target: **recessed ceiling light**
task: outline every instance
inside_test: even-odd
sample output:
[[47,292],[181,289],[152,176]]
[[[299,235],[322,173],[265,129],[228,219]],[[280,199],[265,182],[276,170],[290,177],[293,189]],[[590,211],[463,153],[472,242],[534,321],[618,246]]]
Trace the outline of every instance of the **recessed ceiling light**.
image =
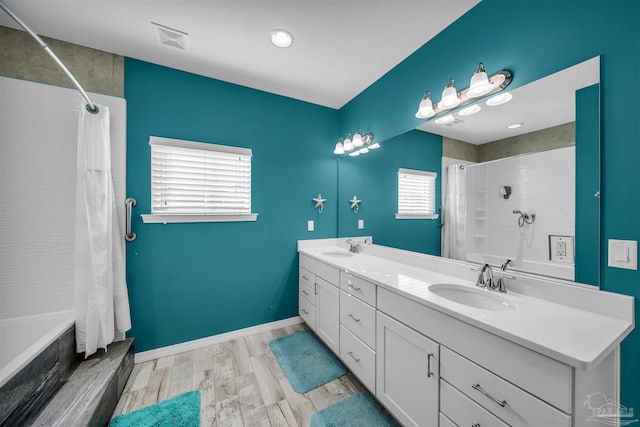
[[513,129],[518,128],[524,125],[522,124],[524,123],[515,123],[510,125],[509,126],[508,124],[507,129]]
[[270,32],[270,39],[272,43],[277,47],[282,48],[286,48],[290,46],[293,42],[293,38],[292,34],[285,30],[281,29],[277,29]]

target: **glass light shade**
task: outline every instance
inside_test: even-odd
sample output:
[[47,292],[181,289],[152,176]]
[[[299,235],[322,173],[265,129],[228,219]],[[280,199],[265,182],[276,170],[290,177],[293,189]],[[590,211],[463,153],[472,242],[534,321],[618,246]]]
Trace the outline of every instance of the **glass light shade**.
[[361,147],[363,144],[363,142],[360,129],[359,129],[354,133],[352,141],[355,148],[356,147]]
[[458,114],[461,116],[468,116],[476,113],[480,111],[481,109],[480,105],[475,104],[473,105],[460,110]]
[[501,105],[508,102],[512,99],[512,95],[508,92],[504,92],[504,93],[499,94],[487,100],[486,103],[489,106],[494,106]]
[[368,146],[368,147],[371,151],[372,149],[376,149],[380,148],[380,144],[376,142],[377,143],[374,143]]
[[426,119],[435,115],[435,111],[433,110],[433,106],[430,92],[427,92],[420,102],[418,110],[415,116],[421,119]]
[[344,148],[342,143],[342,139],[339,139],[337,143],[333,152],[335,154],[340,155],[345,153]]
[[459,105],[461,101],[457,93],[455,86],[455,82],[452,77],[442,93],[441,99],[438,104],[441,109],[445,110],[453,108]]
[[270,34],[270,39],[273,44],[278,47],[282,48],[286,48],[290,46],[293,42],[293,36],[288,31],[280,29],[275,29]]
[[474,98],[482,96],[488,93],[492,90],[492,86],[484,69],[484,64],[480,62],[477,69],[474,73],[471,79],[469,88],[467,94],[470,98]]
[[349,156],[356,157],[354,156],[359,156],[360,154],[360,152],[359,151],[355,151],[350,153],[349,152]]
[[365,154],[369,152],[369,149],[366,147],[364,147],[359,150],[359,151],[361,154]]
[[362,139],[365,144],[370,144],[373,140],[373,135],[371,132],[367,134],[362,136]]
[[445,124],[453,122],[455,120],[453,115],[451,114],[444,116],[435,120],[435,123],[438,124]]
[[345,137],[343,147],[345,151],[349,151],[353,150],[354,146],[353,146],[351,138],[351,134],[347,134],[346,139]]

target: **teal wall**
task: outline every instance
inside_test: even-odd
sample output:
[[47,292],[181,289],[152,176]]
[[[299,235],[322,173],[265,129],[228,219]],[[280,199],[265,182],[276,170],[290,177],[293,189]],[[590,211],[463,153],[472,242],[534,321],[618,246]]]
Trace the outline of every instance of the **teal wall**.
[[[420,98],[426,89],[438,94],[449,77],[455,77],[464,86],[479,61],[483,61],[489,74],[501,69],[511,70],[514,75],[512,89],[595,56],[601,55],[601,183],[601,202],[600,281],[602,289],[634,296],[637,301],[640,296],[640,272],[607,267],[607,239],[621,239],[640,240],[640,224],[636,214],[640,209],[640,106],[637,87],[640,65],[640,3],[636,0],[517,0],[484,0],[341,109],[339,129],[342,134],[358,127],[372,131],[380,142],[419,126],[420,120],[413,118]],[[636,329],[622,344],[622,404],[640,411],[640,330]]]
[[[372,235],[376,244],[420,252],[440,256],[440,235],[439,220],[414,219],[410,220],[395,220],[397,209],[397,173],[399,168],[423,170],[437,173],[436,186],[436,207],[440,205],[441,177],[442,137],[415,130],[390,139],[381,144],[381,148],[355,158],[347,156],[339,158],[339,180],[338,237]],[[355,194],[361,201],[359,210],[356,215],[348,202]],[[365,227],[362,231],[357,228],[359,218],[363,219]]]
[[[143,224],[139,215],[134,216],[135,241],[127,244],[128,279],[133,327],[128,335],[136,337],[136,351],[144,351],[298,315],[298,273],[296,243],[298,239],[335,237],[337,232],[337,162],[330,149],[337,136],[337,111],[303,102],[131,59],[125,59],[125,95],[128,104],[127,195],[137,199],[135,214],[150,214],[150,158],[149,135],[251,148],[253,152],[252,165],[252,210],[259,214],[257,222],[170,224]],[[328,199],[323,214],[318,214],[311,199],[320,193]],[[307,232],[307,220],[315,220],[315,232]]]

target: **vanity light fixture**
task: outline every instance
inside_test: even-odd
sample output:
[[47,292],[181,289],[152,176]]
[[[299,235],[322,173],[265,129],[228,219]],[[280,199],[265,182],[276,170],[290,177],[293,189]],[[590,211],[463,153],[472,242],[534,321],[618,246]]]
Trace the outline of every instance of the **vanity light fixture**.
[[[421,99],[418,109],[415,115],[416,118],[427,120],[449,114],[448,111],[459,107],[463,107],[473,103],[477,103],[484,98],[497,93],[505,89],[512,82],[512,74],[508,71],[502,70],[488,77],[483,63],[479,63],[477,68],[471,78],[469,87],[457,92],[455,86],[455,80],[451,77],[442,93],[441,100],[434,103],[431,94],[428,90]],[[487,101],[487,105],[497,105],[497,97],[493,97]],[[470,115],[469,111],[477,112],[478,110],[474,108],[473,110],[461,110],[460,115]],[[510,93],[506,98],[510,98]]]
[[452,78],[450,78],[442,93],[441,100],[439,104],[443,110],[447,110],[458,106],[461,101],[456,90],[455,85],[455,80]]
[[291,46],[293,42],[293,37],[291,33],[283,29],[276,29],[270,32],[270,37],[271,43],[275,46],[281,48],[287,48]]
[[418,112],[414,115],[418,118],[422,119],[426,119],[432,117],[435,113],[432,102],[431,96],[431,92],[427,91],[423,97],[419,105]]
[[351,156],[357,156],[361,154],[365,154],[369,152],[369,149],[376,149],[381,147],[378,143],[372,143],[374,137],[372,132],[365,134],[362,133],[361,129],[357,129],[352,138],[351,134],[347,134],[344,139],[340,138],[335,145],[334,154],[339,155],[347,154]]
[[487,94],[492,90],[492,86],[489,80],[484,68],[484,64],[480,62],[470,81],[470,86],[468,92],[469,97],[476,98]]

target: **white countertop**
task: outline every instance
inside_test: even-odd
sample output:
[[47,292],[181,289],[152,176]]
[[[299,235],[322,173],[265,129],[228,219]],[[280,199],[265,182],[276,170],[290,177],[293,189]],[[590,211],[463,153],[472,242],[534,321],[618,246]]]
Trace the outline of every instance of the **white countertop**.
[[[575,289],[577,299],[584,292],[601,293],[605,304],[620,302],[620,309],[631,315],[615,317],[512,292],[504,294],[486,290],[516,306],[513,310],[495,311],[479,309],[454,302],[436,295],[429,290],[429,284],[453,284],[464,285],[476,289],[475,282],[451,275],[440,273],[365,253],[359,253],[349,257],[326,256],[325,252],[340,250],[347,252],[343,247],[333,246],[299,245],[299,252],[369,281],[457,319],[579,369],[589,370],[598,365],[634,328],[633,297],[599,291]],[[597,294],[589,294],[589,299],[598,298]]]

